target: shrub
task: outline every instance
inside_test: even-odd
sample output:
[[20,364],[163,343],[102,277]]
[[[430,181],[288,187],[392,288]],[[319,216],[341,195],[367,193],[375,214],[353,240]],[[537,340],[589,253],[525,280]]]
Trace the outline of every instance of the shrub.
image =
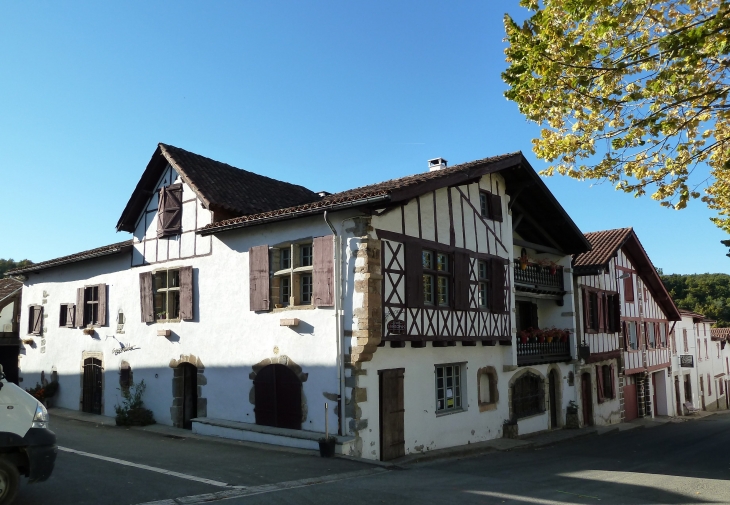
[[117,426],[144,426],[156,423],[153,414],[151,410],[144,408],[142,397],[146,387],[143,379],[137,384],[132,383],[128,388],[117,388],[121,391],[122,397],[122,405],[115,405],[116,417],[116,422]]

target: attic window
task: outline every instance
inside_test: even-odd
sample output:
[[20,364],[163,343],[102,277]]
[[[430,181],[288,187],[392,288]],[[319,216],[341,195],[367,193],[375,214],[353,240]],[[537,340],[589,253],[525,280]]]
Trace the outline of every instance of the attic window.
[[158,221],[157,234],[158,238],[177,235],[182,233],[182,184],[173,184],[169,186],[160,188],[159,192],[158,211]]

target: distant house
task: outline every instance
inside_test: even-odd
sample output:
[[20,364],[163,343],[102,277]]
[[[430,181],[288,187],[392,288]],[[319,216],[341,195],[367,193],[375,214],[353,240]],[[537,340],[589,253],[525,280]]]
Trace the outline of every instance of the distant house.
[[112,416],[121,389],[143,379],[147,385],[145,403],[159,422],[207,434],[311,448],[326,429],[339,434],[339,450],[359,457],[388,460],[407,454],[502,437],[506,422],[521,434],[564,426],[568,401],[575,399],[576,313],[581,308],[573,293],[572,256],[588,252],[590,245],[520,152],[449,167],[444,159],[430,160],[426,172],[334,194],[320,193],[243,170],[161,143],[151,158],[116,227],[134,235],[131,240],[17,269],[10,274],[24,277],[21,333],[29,342],[21,359],[22,376],[31,384],[44,372],[57,371],[60,387],[55,405]]
[[653,417],[657,415],[672,415],[674,411],[671,359],[672,343],[670,335],[675,323],[681,320],[680,314],[632,227],[587,233],[592,249],[588,252],[576,255],[573,261],[576,297],[581,319],[578,338],[584,350],[584,365],[577,371],[580,375],[580,400],[584,424],[612,424],[641,417]]
[[21,297],[23,284],[15,279],[6,278],[0,280],[0,363],[7,378],[11,382],[18,384],[18,367],[20,346],[19,333],[19,324],[21,309]]

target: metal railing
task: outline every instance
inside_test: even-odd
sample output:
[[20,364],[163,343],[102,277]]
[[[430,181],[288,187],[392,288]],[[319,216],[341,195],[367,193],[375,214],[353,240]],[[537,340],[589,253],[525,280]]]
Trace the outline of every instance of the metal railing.
[[514,267],[514,278],[516,284],[528,285],[537,288],[545,288],[564,291],[564,282],[563,267],[561,266],[551,268],[529,263],[523,271],[518,261]]

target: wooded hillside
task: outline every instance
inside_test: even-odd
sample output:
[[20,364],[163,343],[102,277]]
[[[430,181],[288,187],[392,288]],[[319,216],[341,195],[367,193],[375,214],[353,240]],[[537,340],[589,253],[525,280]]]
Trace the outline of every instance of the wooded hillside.
[[697,312],[717,321],[716,327],[730,327],[730,274],[697,274],[685,275],[673,274],[661,276],[662,280],[679,308]]
[[0,258],[0,279],[6,271],[25,266],[32,264],[33,262],[27,259],[23,260],[17,262],[12,259],[4,259]]

